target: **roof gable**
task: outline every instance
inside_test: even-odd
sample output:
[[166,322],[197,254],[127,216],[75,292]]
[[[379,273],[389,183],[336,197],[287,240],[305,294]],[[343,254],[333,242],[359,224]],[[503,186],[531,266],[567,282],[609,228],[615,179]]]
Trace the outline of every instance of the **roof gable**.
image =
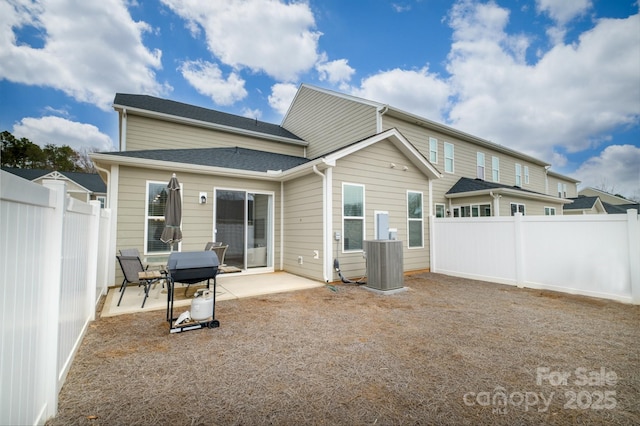
[[6,171],[23,178],[32,181],[47,179],[58,179],[62,176],[67,179],[84,188],[89,192],[98,193],[106,193],[107,189],[105,184],[98,174],[93,173],[58,171],[53,170],[35,169],[7,168],[2,169]]

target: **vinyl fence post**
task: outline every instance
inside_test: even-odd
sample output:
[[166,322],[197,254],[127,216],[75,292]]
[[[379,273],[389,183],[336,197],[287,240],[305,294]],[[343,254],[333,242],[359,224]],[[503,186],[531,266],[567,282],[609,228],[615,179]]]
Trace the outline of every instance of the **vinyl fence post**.
[[627,212],[628,233],[630,276],[631,282],[631,302],[634,304],[640,304],[640,223],[638,214],[638,210],[630,209]]
[[87,301],[89,310],[91,314],[90,321],[95,320],[96,314],[97,275],[98,255],[99,252],[98,247],[100,240],[100,201],[90,201],[89,203],[92,208],[92,213],[87,238],[88,243],[87,264],[87,292],[89,300]]
[[45,267],[49,283],[44,289],[44,300],[48,301],[45,305],[48,309],[47,317],[48,321],[43,325],[44,330],[43,335],[45,346],[50,353],[43,369],[45,386],[46,410],[43,417],[47,419],[56,415],[58,402],[58,361],[60,310],[60,298],[62,281],[63,227],[66,208],[66,182],[58,180],[44,180],[43,185],[51,190],[50,195],[53,206],[46,232],[47,259]]
[[435,216],[431,215],[428,216],[429,222],[428,220],[429,228],[429,248],[430,262],[429,266],[431,272],[437,272],[436,261],[436,250],[435,252],[436,243],[435,239],[437,234],[434,232],[435,228]]
[[513,219],[514,221],[514,247],[515,261],[516,285],[520,288],[524,287],[524,273],[525,275],[524,266],[523,242],[522,229],[522,220],[523,216],[521,212],[516,212]]

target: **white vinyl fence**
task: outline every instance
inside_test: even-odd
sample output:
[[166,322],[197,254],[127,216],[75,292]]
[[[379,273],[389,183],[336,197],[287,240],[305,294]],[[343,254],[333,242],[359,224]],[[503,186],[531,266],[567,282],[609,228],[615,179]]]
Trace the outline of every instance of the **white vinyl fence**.
[[2,171],[0,177],[0,267],[2,278],[0,285],[0,319],[2,323],[0,371],[0,425],[22,425],[41,424],[56,414],[58,395],[75,354],[90,322],[94,319],[98,300],[107,290],[107,273],[105,261],[108,247],[110,213],[96,201],[86,204],[66,196],[66,185],[63,181],[49,180],[42,186]]
[[538,216],[523,216],[519,213],[512,217],[452,218],[431,218],[431,271],[444,274],[538,289],[544,289],[610,299],[628,303],[640,304],[640,224],[637,210],[629,210],[626,215]]

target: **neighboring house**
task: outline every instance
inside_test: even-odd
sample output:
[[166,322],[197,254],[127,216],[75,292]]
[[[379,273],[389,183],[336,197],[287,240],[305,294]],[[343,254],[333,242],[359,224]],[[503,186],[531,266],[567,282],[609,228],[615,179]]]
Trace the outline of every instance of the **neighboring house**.
[[598,197],[602,203],[604,208],[608,214],[626,214],[628,209],[634,209],[640,211],[640,203],[635,202],[618,195],[614,195],[607,192],[590,187],[588,187],[579,191],[579,196]]
[[107,188],[104,182],[98,174],[77,172],[56,171],[36,169],[8,168],[4,167],[1,169],[30,181],[40,184],[45,180],[49,179],[58,180],[64,180],[67,185],[67,195],[73,198],[85,202],[96,200],[100,201],[102,207],[106,207]]
[[604,206],[599,197],[595,196],[580,196],[573,199],[573,203],[564,206],[564,215],[579,214],[608,214]]
[[109,189],[108,202],[114,213],[114,250],[135,246],[146,254],[168,254],[171,248],[158,240],[164,224],[163,207],[168,179],[175,172],[181,184],[183,205],[182,226],[183,236],[180,251],[202,250],[208,240],[230,245],[224,262],[248,273],[282,270],[322,281],[337,280],[333,259],[338,259],[345,276],[362,276],[365,271],[363,240],[387,239],[391,230],[404,244],[404,271],[423,270],[430,268],[428,216],[492,216],[512,214],[517,211],[527,214],[562,214],[562,208],[576,192],[560,194],[548,190],[552,179],[575,189],[575,180],[550,173],[548,163],[386,105],[302,84],[280,126],[168,100],[141,95],[116,94],[113,107],[119,113],[120,152],[90,154]]

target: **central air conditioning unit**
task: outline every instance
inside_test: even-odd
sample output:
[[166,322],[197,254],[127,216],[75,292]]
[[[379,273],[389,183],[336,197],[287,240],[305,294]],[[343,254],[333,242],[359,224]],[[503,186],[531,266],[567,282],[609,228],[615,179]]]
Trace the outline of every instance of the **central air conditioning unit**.
[[403,245],[402,241],[392,240],[372,240],[368,241],[363,241],[367,259],[367,287],[377,290],[385,291],[403,288],[404,284],[403,265]]

